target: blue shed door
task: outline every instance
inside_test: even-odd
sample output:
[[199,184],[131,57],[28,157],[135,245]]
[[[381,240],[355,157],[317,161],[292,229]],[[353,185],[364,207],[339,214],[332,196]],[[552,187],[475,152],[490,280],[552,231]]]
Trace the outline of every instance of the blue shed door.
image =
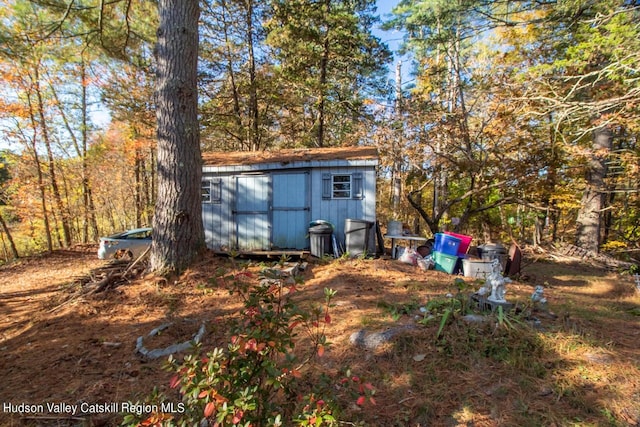
[[246,176],[238,176],[236,183],[236,228],[237,245],[240,250],[270,250],[270,223],[269,219],[270,179],[268,175],[248,175]]
[[307,236],[310,218],[309,183],[309,173],[290,173],[274,174],[272,183],[273,193],[272,217],[273,225],[272,236],[274,248],[283,249],[303,249],[309,247]]

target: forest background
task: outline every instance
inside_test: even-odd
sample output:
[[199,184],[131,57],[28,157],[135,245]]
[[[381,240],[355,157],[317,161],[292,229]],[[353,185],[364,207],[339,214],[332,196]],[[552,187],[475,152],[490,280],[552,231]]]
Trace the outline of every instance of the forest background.
[[[283,148],[376,145],[381,157],[378,212],[381,220],[399,219],[428,234],[447,228],[496,240],[512,238],[533,243],[567,241],[587,249],[631,257],[638,252],[640,92],[640,6],[634,1],[479,1],[403,0],[382,25],[403,35],[402,51],[394,52],[373,32],[381,21],[372,0],[222,0],[200,2],[198,86],[201,150],[275,150]],[[91,1],[87,0],[0,0],[0,130],[4,148],[0,154],[0,261],[80,243],[95,243],[100,235],[136,226],[151,225],[157,192],[156,108],[154,90],[157,63],[154,55],[159,17],[156,2],[144,0]],[[96,107],[108,109],[111,120],[102,127],[91,121]],[[411,63],[396,64],[395,79],[388,79],[394,53],[409,55]]]

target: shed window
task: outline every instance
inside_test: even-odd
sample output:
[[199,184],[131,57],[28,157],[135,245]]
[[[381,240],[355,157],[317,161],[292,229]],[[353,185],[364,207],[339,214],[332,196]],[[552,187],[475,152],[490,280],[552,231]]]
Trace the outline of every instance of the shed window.
[[213,180],[203,180],[201,189],[202,199],[202,203],[221,203],[221,179],[215,179]]
[[337,199],[347,199],[351,198],[352,186],[352,175],[332,175],[332,198]]
[[352,174],[336,174],[324,173],[322,176],[322,198],[326,200],[337,199],[364,199],[363,184],[363,174],[360,172],[355,172]]

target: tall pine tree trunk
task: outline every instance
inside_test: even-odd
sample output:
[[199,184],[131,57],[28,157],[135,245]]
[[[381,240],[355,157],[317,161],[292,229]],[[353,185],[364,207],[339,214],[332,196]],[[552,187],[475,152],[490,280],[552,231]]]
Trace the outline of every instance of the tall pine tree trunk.
[[82,185],[84,217],[83,220],[83,242],[87,243],[89,239],[89,230],[92,230],[93,239],[98,239],[99,234],[92,191],[89,181],[88,162],[88,134],[89,130],[88,123],[88,105],[86,64],[83,58],[80,65],[82,88],[82,128],[81,133],[82,145],[82,149],[80,153],[82,160]]
[[593,135],[594,150],[591,158],[589,161],[585,179],[586,183],[586,187],[582,196],[581,207],[577,219],[577,224],[576,245],[589,251],[598,252],[600,243],[602,218],[602,212],[604,208],[605,199],[603,191],[605,190],[605,179],[607,171],[606,160],[612,147],[613,133],[607,128],[602,128],[595,131]]
[[254,38],[254,19],[253,0],[247,0],[245,13],[247,32],[247,42],[250,84],[249,82],[249,95],[250,127],[249,132],[250,136],[251,150],[256,152],[261,146],[259,127],[260,129],[257,83]]
[[[325,144],[326,98],[326,90],[330,51],[330,45],[329,34],[331,30],[327,21],[325,32],[323,35],[323,43],[322,54],[320,62],[320,67],[319,86],[317,107],[316,130],[316,147],[323,147]],[[325,14],[325,20],[327,20],[331,12],[331,4],[330,0],[326,0],[323,2]]]
[[153,222],[153,241],[151,255],[151,270],[163,274],[180,273],[193,261],[198,252],[204,248],[204,236],[201,206],[201,157],[197,111],[197,78],[199,0],[160,0],[158,5],[159,13],[159,25],[156,52],[158,66],[156,88],[158,138],[157,151],[157,197]]

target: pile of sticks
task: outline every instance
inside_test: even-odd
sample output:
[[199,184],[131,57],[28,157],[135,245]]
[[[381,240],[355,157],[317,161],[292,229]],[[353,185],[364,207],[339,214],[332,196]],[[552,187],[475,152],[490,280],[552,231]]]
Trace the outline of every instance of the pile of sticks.
[[601,253],[598,253],[584,249],[569,243],[563,243],[555,246],[556,250],[563,255],[582,259],[583,260],[589,260],[593,263],[597,263],[605,267],[613,269],[621,269],[619,268],[629,269],[633,264],[629,262],[623,261]]
[[115,288],[121,285],[129,283],[131,279],[137,277],[147,269],[147,258],[150,248],[133,261],[115,260],[105,266],[91,272],[89,276],[85,276],[84,281],[79,281],[84,294],[93,294],[102,292],[106,290]]
[[77,278],[73,281],[74,288],[79,289],[61,304],[48,311],[53,312],[72,303],[76,303],[86,296],[103,292],[131,282],[134,279],[146,271],[148,266],[148,255],[150,248],[143,253],[136,260],[132,261],[117,259],[102,267],[92,270],[87,274],[81,277]]

